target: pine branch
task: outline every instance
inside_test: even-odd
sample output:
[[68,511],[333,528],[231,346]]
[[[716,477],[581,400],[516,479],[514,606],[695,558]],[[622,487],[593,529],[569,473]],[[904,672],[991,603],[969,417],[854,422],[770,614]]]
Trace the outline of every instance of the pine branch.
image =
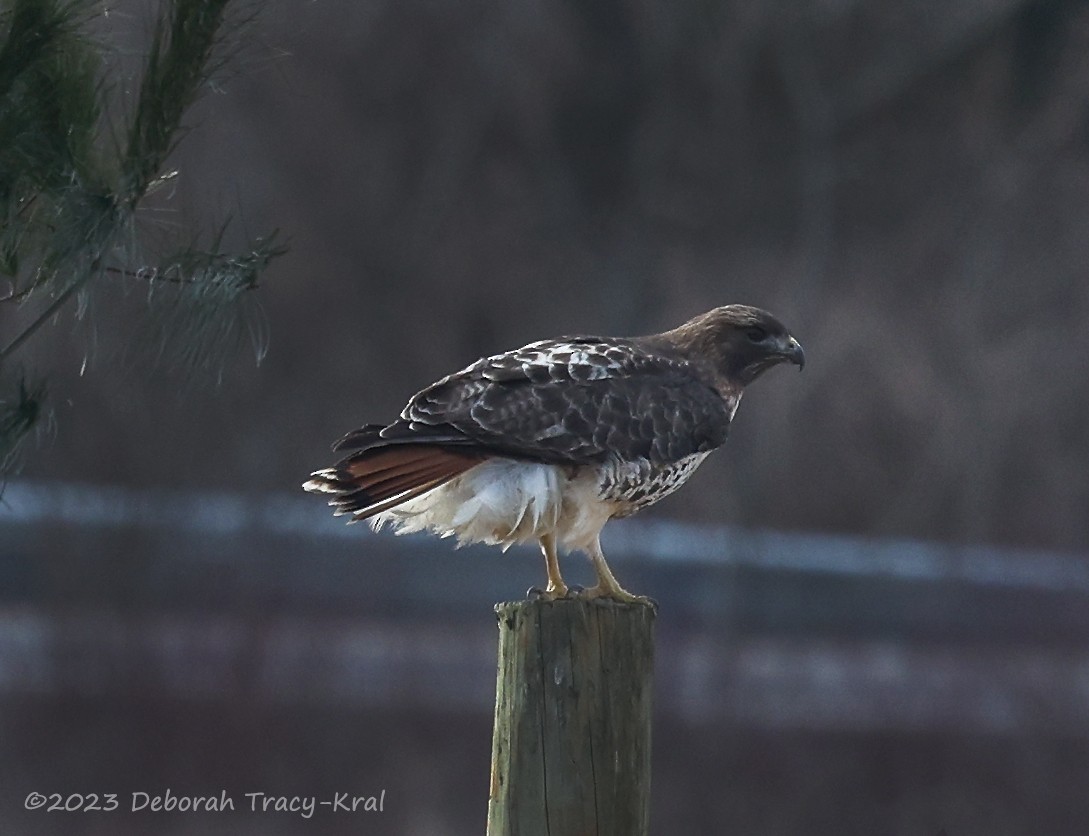
[[[141,343],[158,345],[154,361],[188,373],[215,373],[221,358],[247,339],[259,361],[267,348],[266,327],[259,308],[247,305],[247,299],[258,286],[259,278],[270,262],[286,252],[286,247],[277,242],[278,232],[252,241],[244,253],[230,254],[223,251],[222,244],[227,228],[226,222],[217,230],[210,245],[202,250],[195,242],[163,261],[159,267],[145,272],[153,295],[169,288],[169,298],[158,300],[146,322],[148,329]],[[167,286],[156,290],[158,284]]]
[[93,4],[84,0],[65,2],[41,2],[37,0],[14,0],[10,9],[0,14],[0,25],[6,28],[5,41],[0,51],[0,98],[6,98],[17,80],[48,56],[57,53],[57,46],[77,35],[78,26]]
[[[270,261],[285,251],[274,234],[253,242],[243,254],[228,254],[223,247],[225,224],[204,248],[194,243],[163,259],[146,253],[137,214],[146,195],[163,180],[166,161],[184,132],[184,114],[225,61],[222,36],[237,16],[227,14],[238,0],[162,0],[133,104],[119,107],[111,100],[132,85],[110,83],[103,75],[103,43],[88,36],[88,23],[102,11],[96,0],[14,0],[0,9],[0,276],[11,284],[0,302],[8,302],[19,329],[0,349],[0,371],[76,297],[84,301],[105,276],[147,280],[150,318],[157,326],[142,333],[150,355],[172,366],[215,371],[240,335],[249,335],[258,359],[264,351],[264,327],[245,301]],[[39,415],[44,391],[18,384],[19,396],[0,401],[0,473]],[[113,131],[102,114],[131,112],[126,129]],[[128,263],[159,263],[152,269],[132,270]]]
[[0,474],[12,472],[18,465],[18,456],[21,445],[37,425],[45,410],[44,404],[46,393],[44,384],[30,384],[24,375],[19,375],[9,395],[0,395]]
[[144,196],[173,147],[183,115],[215,68],[211,62],[228,0],[174,0],[169,24],[165,15],[158,21],[149,51],[143,82],[130,132],[124,163],[127,199],[133,206]]
[[90,274],[87,273],[66,287],[61,293],[57,294],[46,308],[27,326],[0,351],[0,369],[3,365],[3,361],[12,355],[64,306],[68,301],[85,283]]

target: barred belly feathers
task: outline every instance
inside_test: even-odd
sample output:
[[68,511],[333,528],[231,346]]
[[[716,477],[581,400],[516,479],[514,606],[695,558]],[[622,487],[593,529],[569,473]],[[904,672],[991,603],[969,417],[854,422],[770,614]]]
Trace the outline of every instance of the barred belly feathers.
[[503,547],[536,540],[544,554],[548,583],[543,595],[553,598],[570,594],[559,571],[558,549],[585,551],[594,566],[599,583],[579,595],[645,602],[619,586],[601,555],[599,534],[610,518],[627,516],[667,496],[682,485],[711,451],[724,443],[745,385],[779,362],[805,363],[800,345],[772,315],[755,308],[733,305],[715,309],[665,333],[637,338],[569,337],[543,341],[482,359],[418,392],[393,423],[367,425],[343,437],[333,449],[353,451],[332,467],[314,472],[305,489],[326,496],[335,513],[404,533],[428,531],[466,543],[480,542]]

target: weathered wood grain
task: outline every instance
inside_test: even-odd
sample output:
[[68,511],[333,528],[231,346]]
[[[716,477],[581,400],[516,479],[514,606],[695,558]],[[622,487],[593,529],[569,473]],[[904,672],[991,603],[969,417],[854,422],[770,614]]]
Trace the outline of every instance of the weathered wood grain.
[[572,599],[557,601],[531,600],[497,605],[500,639],[487,836],[644,836],[648,833],[654,609],[649,605]]

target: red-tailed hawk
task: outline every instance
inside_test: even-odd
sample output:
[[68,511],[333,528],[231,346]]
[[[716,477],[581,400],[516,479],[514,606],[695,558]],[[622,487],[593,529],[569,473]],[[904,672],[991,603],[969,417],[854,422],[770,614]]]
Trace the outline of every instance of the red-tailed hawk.
[[599,582],[580,596],[646,601],[620,588],[601,552],[599,535],[606,522],[649,506],[678,489],[711,451],[723,444],[745,386],[769,368],[784,361],[804,366],[803,348],[772,315],[755,307],[732,305],[716,308],[662,334],[631,338],[580,336],[545,340],[479,360],[415,394],[394,423],[366,425],[340,439],[332,449],[353,451],[332,467],[315,472],[303,488],[327,496],[337,515],[352,515],[352,522],[370,518],[376,530],[389,523],[401,533],[429,530],[443,536],[503,546],[537,540],[545,557],[548,580],[545,596],[555,598],[570,594],[559,570],[557,548],[582,550],[590,557]]

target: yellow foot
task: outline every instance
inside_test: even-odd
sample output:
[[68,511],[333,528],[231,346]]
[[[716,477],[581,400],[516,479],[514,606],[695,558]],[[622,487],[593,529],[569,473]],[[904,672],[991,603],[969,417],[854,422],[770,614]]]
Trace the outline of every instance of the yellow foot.
[[527,592],[527,598],[553,601],[570,597],[572,593],[566,584],[556,585],[550,583],[547,588],[543,590],[538,587],[531,587]]
[[626,603],[635,603],[648,605],[657,610],[658,605],[655,600],[647,596],[635,595],[618,586],[612,587],[600,583],[593,587],[577,592],[577,598],[591,600],[601,598]]

